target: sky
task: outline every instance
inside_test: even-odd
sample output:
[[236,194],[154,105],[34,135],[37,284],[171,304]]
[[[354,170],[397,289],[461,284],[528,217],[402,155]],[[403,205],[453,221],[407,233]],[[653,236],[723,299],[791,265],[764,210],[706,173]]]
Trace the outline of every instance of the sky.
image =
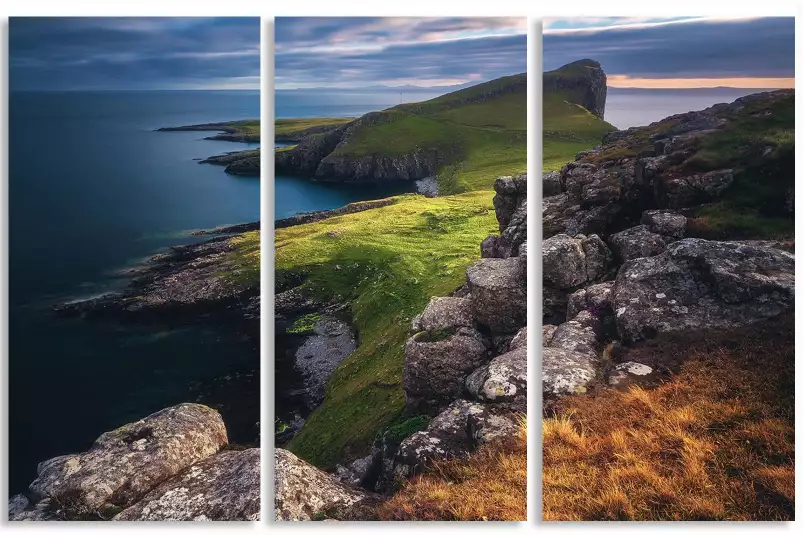
[[260,18],[127,18],[93,18],[63,17],[55,18],[11,17],[9,24],[9,50],[10,84],[11,90],[104,90],[187,89],[259,89],[260,59]]
[[608,87],[669,88],[719,87],[764,88],[794,88],[794,18],[745,18],[677,17],[673,18],[577,18],[549,19],[544,21],[543,44],[544,54],[543,69],[551,70],[576,60],[586,58],[597,60],[606,72]]
[[438,87],[485,81],[526,71],[526,18],[316,18],[312,17],[294,18],[280,17],[275,21],[275,89],[336,88],[355,88],[377,86],[401,86]]

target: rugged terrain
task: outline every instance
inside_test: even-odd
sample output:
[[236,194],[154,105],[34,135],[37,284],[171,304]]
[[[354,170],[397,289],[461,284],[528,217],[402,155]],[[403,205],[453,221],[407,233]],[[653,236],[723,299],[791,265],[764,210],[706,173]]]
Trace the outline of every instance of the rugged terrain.
[[[651,125],[606,133],[599,144],[543,177],[543,313],[542,368],[544,403],[544,516],[550,520],[641,519],[789,519],[793,517],[793,418],[790,386],[793,346],[788,315],[794,305],[794,90],[749,95],[730,103],[669,117]],[[566,122],[561,115],[544,118],[545,125]],[[771,451],[755,445],[771,440]],[[758,383],[766,394],[755,398]],[[553,101],[567,96],[558,90]]]
[[297,142],[294,147],[277,149],[275,169],[279,172],[322,180],[348,182],[418,180],[436,176],[439,190],[443,195],[491,188],[493,177],[525,171],[526,164],[526,74],[521,74],[497,79],[420,103],[404,104],[345,122],[341,119],[317,120],[278,120],[276,124],[277,140]]
[[[245,120],[219,123],[208,123],[202,124],[160,128],[156,131],[166,132],[185,131],[207,131],[220,132],[203,139],[249,143],[258,143],[260,139],[260,120]],[[216,156],[209,157],[199,162],[225,166],[225,171],[230,174],[246,176],[260,176],[260,165],[259,148],[240,151],[235,151]]]
[[[376,340],[364,340],[336,371],[356,384],[343,395],[343,376],[330,379],[324,403],[290,443],[291,449],[324,464],[343,455],[332,448],[348,440],[352,458],[361,444],[354,437],[355,425],[367,440],[368,453],[344,464],[336,464],[332,473],[321,471],[283,448],[276,449],[276,518],[280,520],[367,519],[396,519],[524,520],[526,516],[526,442],[523,430],[527,396],[526,175],[497,178],[493,201],[498,231],[472,246],[484,257],[459,270],[464,282],[447,296],[428,298],[422,312],[406,322],[374,307],[369,317],[402,324],[401,339],[382,339],[385,353],[399,347],[401,370],[385,372],[384,379],[363,387],[367,354],[356,351],[377,350]],[[317,309],[328,315],[344,296],[316,305],[313,287],[297,276],[285,291],[277,294],[277,332],[287,322],[286,315]],[[381,397],[398,390],[399,404],[393,421],[376,409]],[[349,214],[377,220],[377,212],[396,207],[409,212],[402,198],[395,205]],[[339,239],[337,217],[313,224],[332,223],[318,238]],[[368,279],[368,291],[379,291],[392,307],[400,304],[394,294],[375,288],[375,280]],[[308,341],[328,332],[320,328],[324,315],[312,319]],[[487,476],[507,466],[503,488],[490,483]],[[325,269],[354,271],[358,267],[341,257],[342,265],[328,265]],[[295,243],[282,235],[277,243],[277,262],[281,265],[281,248]],[[459,488],[474,488],[472,500],[457,494]],[[392,425],[368,427],[377,415]],[[335,445],[321,440],[336,433],[344,433]],[[296,367],[309,358],[307,352],[296,353]],[[366,393],[373,398],[371,405],[358,408]],[[457,215],[454,207],[442,213],[445,221]],[[336,422],[335,428],[321,428],[325,421]],[[358,302],[351,306],[359,315],[363,306]],[[411,253],[404,260],[416,264],[417,258]],[[421,310],[418,298],[409,308]],[[360,334],[370,336],[370,323]],[[357,273],[371,274],[370,265]],[[410,497],[428,502],[418,506]],[[453,242],[458,236],[444,237]]]

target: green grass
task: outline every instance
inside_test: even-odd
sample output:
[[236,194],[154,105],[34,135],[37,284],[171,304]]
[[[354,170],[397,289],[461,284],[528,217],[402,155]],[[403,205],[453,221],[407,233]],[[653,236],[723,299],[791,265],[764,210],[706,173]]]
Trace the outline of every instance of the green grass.
[[303,118],[299,119],[277,119],[275,122],[275,134],[285,134],[302,131],[312,127],[320,126],[337,125],[345,124],[354,120],[354,118]]
[[260,231],[251,231],[232,238],[232,243],[234,247],[233,251],[226,255],[224,260],[224,264],[227,269],[222,271],[222,275],[227,278],[236,282],[244,287],[259,287],[260,283]]
[[612,125],[599,119],[583,107],[566,100],[567,96],[559,93],[546,93],[543,98],[543,171],[559,170],[565,163],[574,160],[576,153],[592,148],[600,143],[603,136],[607,133],[616,129]]
[[335,217],[315,223],[276,230],[276,260],[277,280],[287,278],[289,273],[304,273],[304,289],[322,299],[335,298],[349,303],[355,325],[360,334],[360,345],[337,369],[328,383],[325,399],[290,443],[288,448],[315,465],[330,468],[343,459],[365,454],[378,431],[395,422],[402,412],[404,401],[402,386],[403,350],[412,317],[421,312],[431,296],[447,295],[465,281],[465,269],[479,257],[479,242],[489,234],[497,232],[497,225],[491,205],[492,191],[483,191],[430,199],[417,196],[399,196],[396,203],[382,208]]
[[242,130],[250,134],[260,136],[260,119],[253,119],[251,120],[246,120],[236,121],[229,123],[229,125],[240,130]]

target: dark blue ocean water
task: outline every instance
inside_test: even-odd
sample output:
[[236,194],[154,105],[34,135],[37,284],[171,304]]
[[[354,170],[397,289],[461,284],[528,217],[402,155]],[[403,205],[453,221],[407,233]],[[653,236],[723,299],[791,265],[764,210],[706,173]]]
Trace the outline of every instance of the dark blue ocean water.
[[[364,92],[328,92],[296,90],[292,91],[277,91],[275,97],[275,112],[277,118],[346,117],[358,117],[369,112],[385,109],[405,102],[424,101],[440,95],[436,92],[420,92],[401,94],[386,91]],[[274,182],[275,192],[275,219],[281,219],[303,212],[332,209],[340,207],[351,202],[381,198],[414,190],[413,183],[377,184],[364,184],[356,185],[327,183],[312,181],[307,178],[284,175],[277,175]]]
[[[125,283],[114,273],[170,246],[194,241],[186,231],[259,219],[259,179],[226,175],[221,167],[198,163],[196,159],[247,147],[237,143],[203,140],[204,132],[153,132],[159,127],[259,117],[259,92],[188,91],[184,92],[88,92],[40,93],[12,92],[10,96],[9,193],[10,231],[10,430],[10,492],[20,492],[35,475],[35,464],[52,456],[86,449],[99,434],[171,404],[197,399],[199,386],[255,366],[253,349],[228,333],[204,328],[172,330],[56,318],[49,309],[55,303],[106,292]],[[257,429],[235,429],[231,438],[247,440],[258,435]]]

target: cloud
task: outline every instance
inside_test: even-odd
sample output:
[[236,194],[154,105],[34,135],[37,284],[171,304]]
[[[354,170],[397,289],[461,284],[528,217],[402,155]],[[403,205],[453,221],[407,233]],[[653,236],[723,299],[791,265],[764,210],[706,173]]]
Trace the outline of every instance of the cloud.
[[593,22],[590,27],[565,23],[558,25],[556,30],[544,33],[544,70],[550,70],[578,59],[591,58],[599,61],[609,76],[625,76],[631,79],[734,79],[757,78],[794,78],[794,18],[784,18],[732,19],[705,18],[655,21],[623,21],[614,19],[603,23],[599,21]]
[[259,18],[104,18],[11,18],[9,25],[9,49],[10,83],[12,89],[132,89],[229,87],[250,79],[251,88],[259,88],[260,50]]
[[275,37],[276,88],[337,87],[362,87],[374,85],[397,85],[410,84],[422,86],[452,85],[474,80],[486,80],[526,70],[526,18],[448,18],[444,19],[395,17],[391,18],[277,18]]

